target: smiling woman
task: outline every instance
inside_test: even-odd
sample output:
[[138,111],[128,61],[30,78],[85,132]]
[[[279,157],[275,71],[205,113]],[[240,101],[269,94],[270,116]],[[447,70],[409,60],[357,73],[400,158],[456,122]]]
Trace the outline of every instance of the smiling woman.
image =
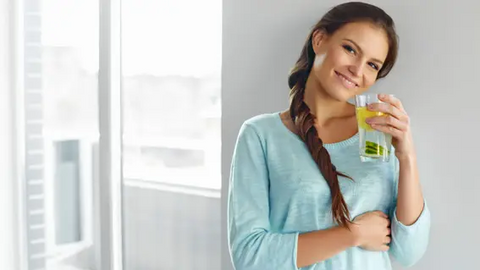
[[[417,175],[413,146],[408,127],[395,134],[395,154],[397,158],[382,164],[362,163],[358,154],[359,137],[355,109],[347,100],[366,91],[390,72],[396,61],[398,42],[394,23],[391,17],[378,7],[365,3],[351,2],[336,6],[326,13],[312,30],[288,79],[290,91],[290,108],[285,111],[258,115],[245,121],[238,135],[231,165],[228,204],[229,241],[232,259],[236,269],[351,269],[392,270],[389,254],[404,266],[413,265],[422,257],[426,249],[430,227],[430,212],[423,199]],[[398,121],[391,121],[389,125],[376,119],[374,128],[392,129],[408,126],[408,120],[399,99],[381,98],[387,107],[375,108],[382,112],[394,111]]]
[[[393,66],[396,55],[397,46],[395,33],[390,29],[385,26],[373,23],[367,20],[362,20],[349,23],[337,30],[334,34],[330,33],[320,25],[316,27],[311,38],[311,51],[319,56],[311,63],[312,75],[311,79],[307,83],[307,89],[310,89],[309,85],[320,84],[322,88],[332,98],[338,100],[345,100],[356,94],[363,92],[369,88],[379,79],[387,75]],[[303,70],[304,63],[300,62],[296,68]],[[300,61],[305,61],[303,57]]]

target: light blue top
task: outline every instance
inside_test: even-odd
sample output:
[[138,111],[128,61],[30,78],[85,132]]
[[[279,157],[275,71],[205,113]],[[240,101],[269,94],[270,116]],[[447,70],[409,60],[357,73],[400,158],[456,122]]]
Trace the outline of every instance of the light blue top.
[[[256,116],[246,121],[241,127],[235,148],[231,167],[228,203],[228,238],[231,257],[236,270],[296,270],[297,241],[299,233],[325,229],[335,226],[332,219],[330,190],[304,143],[282,123],[279,113],[273,113]],[[380,210],[390,215],[392,240],[389,252],[368,251],[358,247],[352,247],[329,259],[301,269],[318,270],[361,270],[372,269],[377,270],[392,269],[389,254],[403,266],[412,266],[423,256],[428,244],[430,227],[430,213],[426,203],[418,220],[410,226],[405,226],[397,220],[395,214],[398,174],[398,161],[393,153],[389,163],[363,163],[359,160],[358,141],[358,134],[342,142],[325,145],[337,170],[353,178],[355,181],[339,176],[341,190],[350,212],[352,219],[365,212]]]

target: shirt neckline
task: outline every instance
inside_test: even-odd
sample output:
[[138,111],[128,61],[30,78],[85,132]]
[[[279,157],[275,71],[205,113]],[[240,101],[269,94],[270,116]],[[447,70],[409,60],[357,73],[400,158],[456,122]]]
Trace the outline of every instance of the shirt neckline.
[[[354,135],[347,139],[334,143],[323,144],[326,149],[329,150],[337,149],[342,148],[353,145],[353,144],[358,142],[359,137],[359,133],[358,132],[354,134]],[[287,134],[303,144],[304,143],[299,136],[290,130],[283,122],[281,118],[281,112],[278,112],[274,113],[276,120],[276,121]]]

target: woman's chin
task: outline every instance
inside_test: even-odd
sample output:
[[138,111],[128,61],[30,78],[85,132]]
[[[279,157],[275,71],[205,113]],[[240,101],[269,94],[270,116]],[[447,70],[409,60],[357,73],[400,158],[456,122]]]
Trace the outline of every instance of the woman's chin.
[[355,96],[355,92],[344,88],[342,89],[337,88],[335,89],[331,89],[334,90],[330,93],[329,93],[331,98],[337,101],[342,102],[346,102],[348,101]]

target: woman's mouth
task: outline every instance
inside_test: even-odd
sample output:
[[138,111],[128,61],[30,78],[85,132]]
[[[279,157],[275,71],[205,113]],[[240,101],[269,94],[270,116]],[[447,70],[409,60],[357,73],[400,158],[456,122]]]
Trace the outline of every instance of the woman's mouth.
[[342,84],[348,89],[357,88],[358,86],[358,84],[353,81],[353,80],[346,76],[340,73],[335,71],[335,73]]

